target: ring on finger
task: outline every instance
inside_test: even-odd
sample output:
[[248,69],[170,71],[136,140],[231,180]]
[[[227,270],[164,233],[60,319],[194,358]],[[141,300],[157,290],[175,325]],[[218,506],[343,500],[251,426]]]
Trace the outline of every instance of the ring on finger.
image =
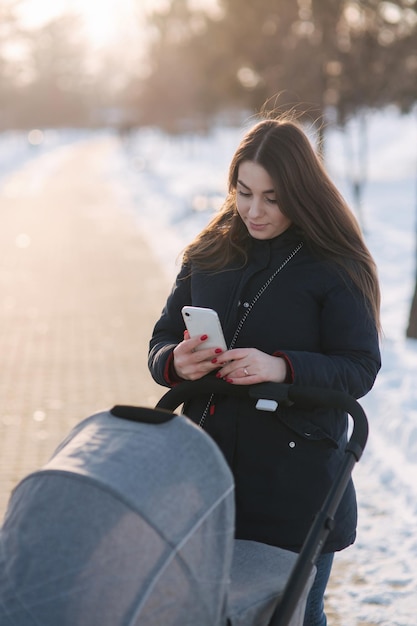
[[243,368],[243,371],[245,376],[249,376],[249,372],[248,372],[247,368]]

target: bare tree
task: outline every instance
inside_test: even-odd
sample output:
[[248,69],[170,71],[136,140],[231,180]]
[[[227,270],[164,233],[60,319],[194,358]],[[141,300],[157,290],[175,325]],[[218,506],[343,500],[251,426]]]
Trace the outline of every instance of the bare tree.
[[13,86],[16,74],[15,67],[9,52],[10,42],[16,42],[20,34],[16,11],[21,0],[0,0],[0,129],[7,127],[9,122],[8,110],[13,93]]
[[[408,338],[417,339],[417,170],[416,173],[416,180],[415,211],[415,280],[414,291],[411,303],[407,328],[406,335]],[[415,145],[417,145],[417,136],[416,138]],[[415,111],[417,115],[417,107]]]

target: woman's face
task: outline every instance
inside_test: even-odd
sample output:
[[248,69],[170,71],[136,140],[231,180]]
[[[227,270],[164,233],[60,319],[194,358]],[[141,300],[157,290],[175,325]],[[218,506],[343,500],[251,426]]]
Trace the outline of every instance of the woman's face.
[[252,237],[261,240],[271,239],[283,233],[291,225],[291,221],[280,211],[276,200],[273,181],[265,169],[253,161],[244,161],[239,165],[236,191],[237,209],[240,216]]

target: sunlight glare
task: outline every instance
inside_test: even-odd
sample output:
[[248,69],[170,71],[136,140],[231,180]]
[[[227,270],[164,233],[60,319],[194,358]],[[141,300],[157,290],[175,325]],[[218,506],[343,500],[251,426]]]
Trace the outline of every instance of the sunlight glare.
[[[51,0],[21,0],[17,10],[23,25],[30,28],[37,28],[65,13],[74,13],[80,16],[84,27],[87,38],[93,46],[98,48],[113,44],[122,44],[129,46],[128,41],[132,36],[137,41],[138,30],[143,36],[143,44],[146,39],[146,17],[155,11],[167,9],[171,0]],[[221,15],[219,0],[190,0],[190,7],[195,10],[204,9],[213,17]]]
[[79,15],[82,19],[88,39],[96,46],[104,45],[122,37],[126,29],[134,22],[139,23],[140,12],[136,0],[77,0],[28,0],[22,0],[18,11],[24,25],[30,28],[36,28],[64,13],[74,13]]

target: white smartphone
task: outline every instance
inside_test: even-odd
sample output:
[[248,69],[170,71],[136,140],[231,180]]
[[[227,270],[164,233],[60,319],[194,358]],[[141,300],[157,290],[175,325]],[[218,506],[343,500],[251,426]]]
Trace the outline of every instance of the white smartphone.
[[207,335],[208,339],[195,349],[216,348],[220,348],[225,352],[227,348],[220,322],[216,311],[212,309],[208,308],[189,306],[182,307],[182,314],[186,328],[189,332],[191,338],[198,336]]

